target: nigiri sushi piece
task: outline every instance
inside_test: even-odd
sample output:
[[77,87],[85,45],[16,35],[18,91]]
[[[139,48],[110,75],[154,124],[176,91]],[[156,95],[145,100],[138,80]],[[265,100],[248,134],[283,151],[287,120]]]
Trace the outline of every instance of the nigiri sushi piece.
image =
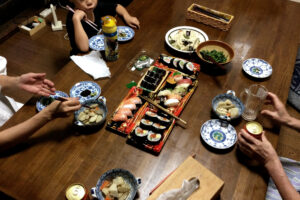
[[132,111],[128,108],[122,108],[124,107],[120,108],[117,112],[117,114],[125,114],[127,116],[131,116],[129,117],[133,116]]
[[181,95],[174,93],[172,93],[168,95],[167,98],[170,99],[176,99],[180,101],[182,99]]
[[187,84],[192,85],[192,80],[188,78],[184,79],[183,79],[179,81],[178,81],[177,85],[183,84]]
[[134,104],[125,104],[121,107],[124,108],[129,108],[131,110],[136,110],[136,105]]
[[172,92],[169,90],[163,90],[159,92],[157,96],[159,97],[162,96],[167,96],[171,94]]
[[128,119],[127,116],[127,115],[119,113],[116,113],[113,118],[112,120],[116,122],[125,121]]
[[136,96],[137,97],[132,97],[128,99],[123,103],[127,104],[142,104],[142,102],[140,98]]
[[178,105],[179,104],[179,100],[177,99],[167,99],[164,104],[165,106],[170,107],[174,107]]
[[174,79],[176,83],[177,83],[183,79],[183,76],[180,74],[178,74],[174,76]]

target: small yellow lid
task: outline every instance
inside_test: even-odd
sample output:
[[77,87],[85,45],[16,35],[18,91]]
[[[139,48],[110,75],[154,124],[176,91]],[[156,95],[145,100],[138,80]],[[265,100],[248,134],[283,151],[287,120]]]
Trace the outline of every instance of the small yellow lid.
[[246,124],[246,130],[252,134],[257,135],[262,133],[263,129],[262,125],[260,123],[253,121],[249,122]]
[[116,20],[113,16],[111,16],[107,15],[109,16],[105,16],[101,18],[102,20],[102,26],[107,27],[112,27],[116,26],[117,21]]
[[84,186],[83,186],[80,184],[73,184],[67,188],[66,193],[66,198],[69,200],[79,200],[83,199],[84,195],[85,197],[86,192]]

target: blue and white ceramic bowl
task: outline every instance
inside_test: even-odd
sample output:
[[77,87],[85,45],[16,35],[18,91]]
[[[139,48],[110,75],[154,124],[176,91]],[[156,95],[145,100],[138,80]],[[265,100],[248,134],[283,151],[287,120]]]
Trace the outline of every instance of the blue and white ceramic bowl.
[[48,101],[46,100],[50,98],[55,99],[57,99],[59,97],[69,97],[68,94],[65,93],[61,91],[55,91],[55,95],[50,95],[50,97],[40,97],[38,101],[36,103],[36,108],[38,112],[39,112],[44,109],[47,105],[44,105],[43,102]]
[[252,77],[257,78],[266,78],[272,75],[272,67],[269,63],[262,59],[256,58],[249,58],[243,62],[243,69],[245,72],[247,74]]
[[[227,93],[218,95],[214,97],[214,99],[212,101],[212,106],[214,113],[221,119],[230,121],[228,120],[231,120],[236,119],[240,117],[244,111],[244,105],[240,99],[235,96],[235,92],[231,90],[228,90]],[[235,106],[239,111],[238,116],[231,118],[227,116],[219,115],[216,111],[217,106],[220,101],[226,101],[228,98]]]
[[128,171],[124,169],[117,168],[108,171],[103,174],[98,181],[96,187],[91,190],[92,195],[93,197],[95,193],[98,200],[102,200],[106,199],[103,196],[101,190],[100,192],[100,188],[102,184],[105,180],[111,180],[117,177],[117,176],[121,176],[124,180],[130,187],[130,192],[126,200],[133,200],[137,192],[138,188],[138,179],[135,178],[133,174],[132,174]]
[[118,40],[119,42],[123,42],[131,40],[133,38],[135,34],[134,30],[130,27],[126,26],[118,26],[117,28],[118,36]]
[[226,121],[224,121],[217,119],[212,119],[214,120],[209,120],[205,122],[202,126],[200,130],[201,136],[205,143],[212,147],[216,149],[227,149],[231,147],[236,143],[237,139],[237,134],[235,128]]
[[87,127],[91,127],[100,126],[105,120],[107,115],[108,109],[107,111],[106,100],[103,96],[100,96],[98,99],[94,100],[95,99],[88,100],[83,103],[83,105],[85,105],[89,106],[93,104],[98,104],[98,108],[99,107],[101,111],[102,109],[103,116],[102,120],[97,123],[95,123],[87,125],[81,122],[78,118],[79,114],[85,110],[85,109],[89,109],[85,107],[81,107],[79,110],[75,111],[74,116],[75,114],[75,120],[74,124],[79,125],[77,126]]
[[89,47],[94,50],[99,51],[103,51],[105,49],[104,42],[104,36],[102,35],[96,35],[92,37],[89,40]]
[[83,103],[89,100],[95,100],[99,97],[101,93],[101,89],[99,85],[97,83],[90,81],[83,81],[75,84],[70,90],[70,97],[79,97],[79,101],[82,103]]

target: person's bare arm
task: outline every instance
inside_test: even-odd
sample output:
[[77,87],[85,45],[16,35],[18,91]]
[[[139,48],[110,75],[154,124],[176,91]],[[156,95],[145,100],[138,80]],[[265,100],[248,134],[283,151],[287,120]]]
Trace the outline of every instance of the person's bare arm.
[[86,17],[86,13],[84,11],[80,10],[75,10],[75,12],[72,18],[74,29],[75,42],[77,46],[80,51],[85,52],[89,51],[89,46],[88,37],[80,21]]
[[287,176],[284,171],[280,161],[275,150],[271,144],[267,139],[263,131],[261,141],[255,138],[242,129],[238,135],[238,145],[240,150],[251,158],[259,160],[265,167],[272,178],[282,198],[286,200],[300,200],[300,195],[295,189],[290,182]]
[[81,106],[77,98],[69,98],[69,100],[64,102],[55,101],[50,104],[50,105],[34,116],[27,120],[17,125],[7,129],[0,132],[0,151],[2,151],[15,145],[25,140],[33,134],[39,129],[47,123],[57,116],[61,116],[63,114],[67,114],[74,111],[79,109]]
[[118,15],[122,16],[124,20],[129,26],[133,28],[138,28],[136,29],[140,28],[140,24],[139,20],[135,17],[131,16],[128,12],[127,9],[122,6],[123,5],[118,4],[116,8],[116,11]]

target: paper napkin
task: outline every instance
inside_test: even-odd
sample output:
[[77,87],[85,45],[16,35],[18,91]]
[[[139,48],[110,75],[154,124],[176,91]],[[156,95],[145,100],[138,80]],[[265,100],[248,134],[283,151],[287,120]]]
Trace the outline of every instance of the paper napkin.
[[111,75],[110,71],[102,57],[99,51],[91,51],[90,53],[86,55],[78,56],[74,55],[70,57],[83,71],[90,75],[95,79],[107,77],[110,77]]

